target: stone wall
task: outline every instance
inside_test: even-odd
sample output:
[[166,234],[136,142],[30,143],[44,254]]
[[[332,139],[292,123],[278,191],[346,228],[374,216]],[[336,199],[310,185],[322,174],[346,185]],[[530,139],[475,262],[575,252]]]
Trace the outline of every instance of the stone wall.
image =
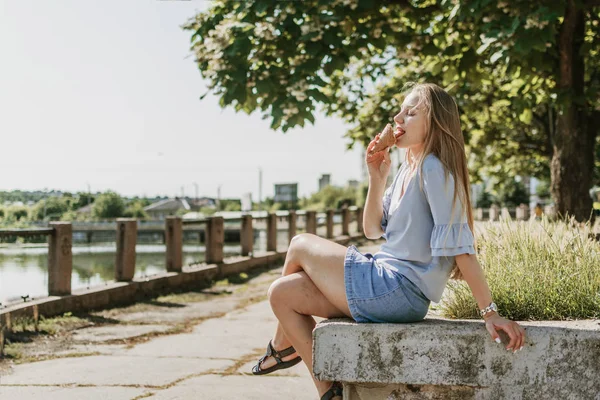
[[314,371],[317,379],[343,381],[345,389],[345,399],[357,400],[400,399],[580,399],[600,400],[600,320],[561,322],[522,322],[527,334],[527,342],[522,351],[513,354],[505,349],[509,338],[502,333],[503,345],[493,342],[482,321],[433,319],[407,324],[357,324],[350,320],[327,320],[319,323],[314,332]]

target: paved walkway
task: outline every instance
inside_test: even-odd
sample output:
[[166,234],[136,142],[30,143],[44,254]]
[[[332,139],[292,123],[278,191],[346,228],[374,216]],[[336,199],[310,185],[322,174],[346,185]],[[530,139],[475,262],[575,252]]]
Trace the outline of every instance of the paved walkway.
[[[65,343],[51,347],[44,341],[59,340],[42,336],[27,347],[29,352],[49,360],[8,365],[0,373],[0,399],[44,400],[48,399],[125,400],[148,398],[153,400],[196,399],[285,399],[310,400],[318,398],[307,369],[303,363],[289,369],[264,376],[254,376],[250,373],[252,365],[264,353],[266,344],[273,333],[276,321],[266,300],[266,291],[269,285],[281,272],[280,268],[260,273],[242,284],[222,284],[201,293],[183,294],[159,298],[153,301],[124,308],[93,313],[95,324],[67,333]],[[379,247],[368,241],[366,246],[361,246],[361,250],[374,251]]]

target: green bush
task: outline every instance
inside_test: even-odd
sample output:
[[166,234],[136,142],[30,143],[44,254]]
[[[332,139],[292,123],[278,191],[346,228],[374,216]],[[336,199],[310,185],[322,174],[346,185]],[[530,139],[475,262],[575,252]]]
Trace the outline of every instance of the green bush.
[[34,205],[31,210],[30,217],[31,221],[56,220],[62,219],[63,214],[69,210],[72,199],[67,197],[48,197],[41,200]]
[[144,220],[148,219],[148,215],[144,208],[143,202],[137,200],[130,202],[130,203],[125,210],[123,215],[127,218],[135,218],[140,220]]
[[16,222],[27,219],[29,212],[29,208],[25,206],[11,205],[6,210],[6,218],[7,222]]
[[[600,243],[590,238],[591,227],[587,226],[581,228],[572,222],[550,222],[545,219],[541,221],[486,223],[482,235],[477,237],[478,259],[484,270],[494,300],[498,306],[502,315],[515,320],[558,320],[600,318]],[[464,281],[449,281],[447,297],[443,302],[442,307],[445,316],[452,318],[478,318],[476,303],[469,288]]]
[[112,219],[124,216],[125,210],[125,204],[121,196],[114,192],[109,191],[98,196],[92,206],[92,217],[96,219]]

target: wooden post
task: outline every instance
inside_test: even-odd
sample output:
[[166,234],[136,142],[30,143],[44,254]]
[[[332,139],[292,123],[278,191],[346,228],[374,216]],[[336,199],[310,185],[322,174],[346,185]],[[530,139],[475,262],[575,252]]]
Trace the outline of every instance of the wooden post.
[[277,247],[277,217],[275,213],[269,213],[267,217],[267,251],[276,251]]
[[12,332],[12,314],[10,313],[6,313],[5,316],[5,326],[6,330],[10,333]]
[[288,245],[292,240],[295,235],[296,237],[297,225],[297,215],[295,210],[289,210],[288,219]]
[[49,236],[48,265],[48,292],[50,296],[59,296],[71,294],[72,255],[72,224],[69,222],[50,222],[49,224],[54,230],[53,234]]
[[224,221],[223,217],[212,217],[207,220],[206,239],[206,262],[210,264],[217,263],[222,263],[224,257],[223,253],[224,239]]
[[117,247],[115,263],[115,281],[131,281],[134,277],[135,272],[136,256],[137,228],[137,220],[129,218],[118,218],[117,221],[117,240],[116,238]]
[[4,341],[5,343],[4,334],[4,326],[0,324],[0,359],[3,359],[4,357]]
[[305,217],[306,219],[306,233],[317,234],[316,213],[316,211],[306,211]]
[[342,209],[342,235],[348,236],[349,234],[350,213],[350,211],[347,206]]
[[253,252],[253,243],[254,239],[253,228],[253,218],[251,214],[242,216],[241,233],[240,239],[241,241],[241,256],[247,256]]
[[519,220],[524,220],[524,221],[529,219],[529,207],[525,204],[521,204],[521,205],[517,207],[517,215],[516,219]]
[[333,238],[333,231],[334,225],[333,220],[334,214],[334,210],[327,210],[326,215],[326,229],[327,227],[326,234],[326,238],[330,239]]
[[495,221],[499,220],[499,208],[498,206],[493,204],[489,209],[489,220],[491,221]]
[[362,233],[363,231],[363,214],[364,210],[362,207],[358,207],[356,211],[357,227],[357,233]]
[[182,218],[170,216],[166,218],[165,236],[166,248],[166,268],[168,272],[182,272],[182,267],[183,227]]
[[483,221],[483,208],[478,208],[476,209],[475,220],[479,221]]
[[32,312],[33,314],[34,326],[35,332],[38,332],[39,330],[39,307],[36,303],[35,305],[34,303]]

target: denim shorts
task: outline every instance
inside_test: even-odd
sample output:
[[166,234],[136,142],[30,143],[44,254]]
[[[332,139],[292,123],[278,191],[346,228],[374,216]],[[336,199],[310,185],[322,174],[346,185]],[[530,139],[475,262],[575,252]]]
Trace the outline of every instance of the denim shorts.
[[347,299],[352,316],[357,322],[368,322],[389,323],[414,322],[422,320],[428,312],[430,302],[417,286],[401,274],[388,268],[385,264],[378,264],[370,253],[361,254],[355,246],[350,246],[346,253],[344,271],[345,269],[345,287]]

